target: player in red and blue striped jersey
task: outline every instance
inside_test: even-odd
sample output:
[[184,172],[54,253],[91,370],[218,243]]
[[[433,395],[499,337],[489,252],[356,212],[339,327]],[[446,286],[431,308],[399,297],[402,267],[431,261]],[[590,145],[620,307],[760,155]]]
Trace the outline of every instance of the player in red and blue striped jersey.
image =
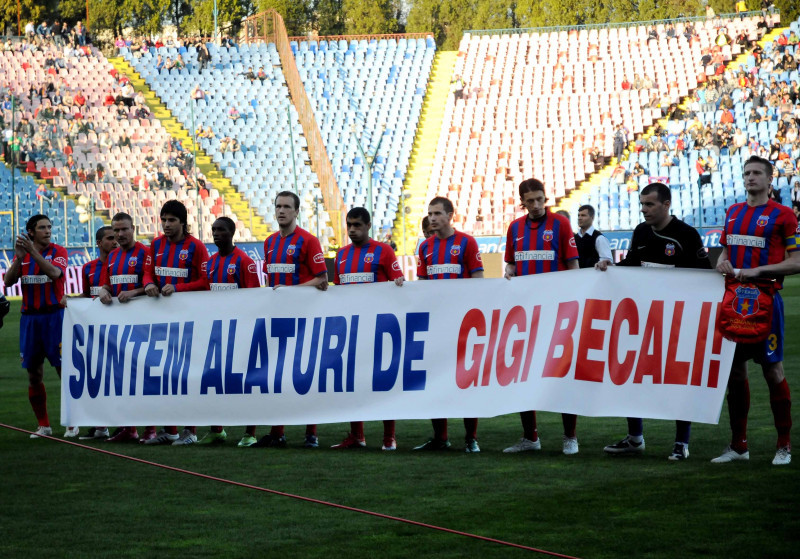
[[119,247],[110,253],[107,263],[103,271],[103,292],[100,297],[101,301],[105,304],[112,304],[112,297],[116,297],[120,303],[126,303],[133,298],[144,294],[144,280],[146,264],[150,249],[136,240],[133,219],[129,214],[121,212],[114,215],[112,219],[112,228],[118,243]]
[[[63,315],[63,304],[66,269],[68,265],[68,254],[64,248],[51,242],[52,224],[48,216],[37,214],[30,218],[26,225],[26,233],[18,236],[15,242],[15,256],[4,277],[5,286],[9,288],[21,280],[22,301],[20,325],[20,347],[23,367],[27,370],[29,381],[29,400],[38,422],[38,429],[30,438],[36,438],[40,435],[52,436],[46,402],[46,392],[43,380],[43,366],[45,357],[61,377],[61,339]],[[64,436],[75,437],[78,433],[77,428],[69,427]]]
[[[398,286],[403,286],[404,277],[395,253],[390,245],[370,238],[371,218],[369,211],[362,207],[351,208],[346,217],[347,230],[351,243],[338,251],[334,263],[334,285],[350,285],[392,281]],[[335,449],[360,448],[366,447],[363,421],[350,422],[350,431],[342,443],[332,446]],[[388,451],[396,450],[395,420],[384,420],[384,432],[382,450]]]
[[[151,297],[170,296],[176,292],[200,291],[207,290],[206,265],[208,254],[204,244],[197,238],[189,234],[187,222],[188,214],[184,204],[176,200],[169,200],[162,206],[160,214],[163,234],[155,239],[151,245],[146,259],[143,282],[146,295]],[[179,436],[176,426],[166,426],[163,431],[157,433],[155,437],[144,441],[144,444],[191,444],[197,442],[196,426],[186,426]]]
[[[275,217],[279,227],[279,231],[269,236],[264,243],[264,260],[263,267],[269,286],[275,289],[282,286],[312,286],[325,292],[328,286],[327,269],[323,253],[318,239],[297,225],[300,201],[297,195],[289,191],[282,191],[275,198]],[[274,447],[284,447],[286,443],[283,425],[274,425],[269,432],[250,448]],[[304,444],[305,448],[319,448],[316,425],[307,425]]]
[[[96,232],[96,244],[99,254],[98,258],[84,264],[81,270],[83,289],[83,296],[94,298],[100,295],[102,283],[101,282],[102,272],[110,252],[116,248],[117,244],[112,228],[108,226],[102,226]],[[110,435],[107,427],[102,427],[90,427],[86,435],[79,436],[82,440],[105,439]],[[66,297],[62,303],[66,304]]]
[[[233,244],[233,238],[236,231],[236,226],[232,219],[224,216],[217,219],[212,225],[212,236],[218,252],[209,258],[206,266],[206,270],[210,291],[224,291],[260,287],[256,265],[248,255]],[[216,444],[224,442],[228,436],[222,426],[212,426],[211,431],[199,440],[199,444]],[[246,433],[238,443],[238,447],[248,447],[256,442],[255,433],[256,426],[250,424],[246,429]]]
[[[569,221],[564,216],[552,213],[546,206],[547,199],[543,183],[536,179],[528,179],[519,184],[519,193],[522,206],[527,210],[528,214],[512,222],[508,229],[505,256],[506,267],[505,278],[574,269],[579,269],[578,252]],[[518,442],[503,451],[509,453],[541,449],[541,443],[538,436],[536,415],[535,411],[520,412],[523,429],[523,435]],[[564,454],[574,454],[578,452],[576,432],[577,415],[571,414],[562,414],[562,423],[564,428],[563,447]]]
[[109,254],[118,246],[111,226],[103,226],[96,231],[96,244],[99,253],[99,257],[84,264],[81,271],[83,286],[83,295],[86,297],[99,297],[102,284],[101,279],[104,266]]
[[[132,215],[122,212],[113,215],[111,228],[119,246],[111,252],[103,269],[102,286],[99,298],[104,305],[112,304],[112,297],[117,297],[118,302],[124,304],[136,297],[144,294],[144,268],[148,254],[148,248],[141,243],[136,241]],[[147,427],[141,439],[135,426],[120,427],[107,441],[112,443],[146,441],[155,437],[156,432],[154,427]]]
[[[445,197],[434,197],[428,207],[429,229],[433,234],[420,244],[418,255],[418,267],[417,274],[419,278],[433,280],[467,278],[483,278],[483,265],[476,240],[470,235],[457,231],[451,226],[454,210],[452,202]],[[446,450],[450,445],[448,435],[446,418],[432,419],[434,433],[432,438],[413,450]],[[469,453],[480,452],[477,440],[478,418],[464,418],[465,434],[465,451]]]
[[[724,234],[721,243],[723,247],[716,269],[723,274],[733,275],[743,281],[761,277],[775,277],[780,288],[784,275],[800,273],[800,259],[798,222],[792,210],[771,200],[770,196],[773,167],[769,160],[754,156],[745,161],[743,175],[747,195],[746,202],[735,204],[729,208],[726,217]],[[711,462],[720,463],[749,459],[747,440],[747,421],[750,397],[747,362],[751,359],[760,364],[769,389],[771,407],[777,432],[777,451],[772,463],[776,465],[788,465],[791,461],[791,397],[783,366],[784,310],[780,293],[775,293],[771,333],[764,342],[749,344],[737,344],[728,385],[727,398],[732,436],[731,442],[724,452]]]

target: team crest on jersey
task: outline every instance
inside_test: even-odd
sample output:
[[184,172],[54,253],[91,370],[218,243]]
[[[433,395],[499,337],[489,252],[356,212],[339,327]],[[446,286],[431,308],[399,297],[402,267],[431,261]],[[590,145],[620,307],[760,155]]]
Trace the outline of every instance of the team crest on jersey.
[[47,261],[51,261],[52,259],[52,255],[48,255],[50,254],[46,255],[45,254],[44,259]]
[[229,264],[229,266],[227,268],[227,274],[230,275],[234,275],[236,271],[236,265],[234,264]]
[[188,250],[184,249],[180,251],[179,256],[180,260],[184,260],[184,261],[188,259]]
[[129,266],[133,267],[137,265],[138,261],[137,257],[133,256],[135,257],[131,257],[128,262]]
[[553,240],[553,230],[549,229],[547,229],[543,231],[542,237],[544,241],[549,242]]
[[292,255],[294,254],[296,249],[296,245],[292,244],[291,244],[287,246],[286,250],[286,254],[288,255]]
[[460,255],[461,251],[461,249],[460,245],[456,245],[456,246],[451,247],[450,253],[452,254],[450,255],[456,256]]
[[742,286],[735,289],[735,297],[732,304],[734,311],[743,317],[747,317],[755,314],[758,312],[759,308],[758,298],[760,293],[759,289],[755,287]]
[[364,262],[368,264],[372,263],[374,260],[374,253],[368,253],[364,255]]
[[674,256],[676,252],[674,243],[667,243],[665,249],[665,254],[668,256]]
[[765,227],[768,225],[769,221],[769,216],[768,216],[763,215],[758,218],[756,222],[758,227]]

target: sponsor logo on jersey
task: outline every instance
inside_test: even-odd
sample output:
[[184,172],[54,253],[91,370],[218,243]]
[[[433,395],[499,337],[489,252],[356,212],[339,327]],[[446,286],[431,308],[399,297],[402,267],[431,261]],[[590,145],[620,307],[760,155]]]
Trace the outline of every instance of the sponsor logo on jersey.
[[320,264],[324,263],[324,255],[321,253],[319,253],[315,255],[313,259],[314,263]]
[[768,225],[769,221],[769,216],[768,216],[763,215],[758,218],[756,222],[758,227],[764,227]]
[[676,252],[674,243],[667,243],[665,247],[665,254],[668,256],[674,256]]
[[342,274],[338,277],[341,284],[364,283],[373,283],[375,280],[375,274],[371,273],[361,272],[363,273],[356,273]]
[[574,237],[570,237],[569,241],[569,245],[574,248],[577,248],[575,239]]
[[462,268],[461,264],[444,264],[442,265],[433,265],[427,266],[427,272],[428,276],[440,274],[461,274]]
[[155,274],[160,277],[165,277],[188,278],[189,276],[189,270],[184,268],[162,267],[155,267]]
[[755,248],[766,248],[766,239],[760,237],[748,235],[736,235],[732,234],[726,236],[726,241],[728,245],[752,247]]
[[255,263],[252,263],[248,265],[248,272],[252,273],[256,273],[257,268]]
[[205,262],[204,261],[201,265],[201,271],[202,273],[206,273],[207,269],[207,263]]
[[133,256],[135,257],[131,257],[128,261],[128,265],[131,267],[133,267],[137,265],[138,261],[137,257]]
[[392,265],[392,269],[398,271],[402,270],[398,261],[395,261]]
[[733,301],[733,308],[735,312],[744,317],[746,317],[754,314],[759,311],[758,297],[760,293],[758,288],[750,286],[742,286],[735,289],[736,296]]
[[139,279],[137,275],[133,274],[127,274],[123,275],[115,275],[110,277],[110,281],[111,285],[119,285],[137,283]]
[[150,256],[149,255],[146,257],[145,264],[145,265],[149,266],[151,264],[152,260]]
[[460,245],[456,245],[452,247],[451,248],[450,252],[452,256],[456,256],[460,255],[461,251],[461,249]]
[[217,291],[236,290],[238,289],[238,285],[234,283],[210,283],[210,291]]
[[100,295],[100,290],[103,288],[99,286],[91,286],[90,289],[90,294],[92,297],[96,297]]
[[547,229],[543,231],[542,237],[544,241],[549,242],[553,240],[553,230],[549,229]]
[[556,257],[555,251],[549,250],[532,250],[530,251],[515,251],[514,256],[515,262],[536,261],[554,261]]
[[234,275],[236,272],[236,265],[234,264],[229,264],[229,266],[227,268],[227,274],[230,275]]
[[67,260],[64,256],[59,256],[54,259],[55,263],[62,266],[66,267],[67,265]]
[[25,275],[20,278],[22,284],[43,284],[51,282],[51,278],[46,275]]
[[279,263],[275,264],[267,264],[267,273],[272,273],[279,274],[286,273],[293,274],[295,271],[295,264],[282,264]]
[[292,244],[291,244],[287,246],[286,250],[286,254],[288,255],[292,255],[294,254],[296,249],[296,245]]
[[179,259],[184,261],[188,259],[188,254],[189,254],[187,249],[184,249],[180,251],[179,255]]
[[374,260],[374,253],[368,253],[364,255],[364,262],[368,264],[372,263]]

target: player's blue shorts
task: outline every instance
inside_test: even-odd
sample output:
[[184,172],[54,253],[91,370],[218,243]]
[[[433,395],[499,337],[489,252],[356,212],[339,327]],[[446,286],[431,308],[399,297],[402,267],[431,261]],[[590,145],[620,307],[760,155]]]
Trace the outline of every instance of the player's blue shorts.
[[770,332],[766,340],[751,344],[737,344],[737,358],[748,359],[753,359],[757,364],[766,365],[777,363],[783,361],[784,319],[784,306],[780,293],[776,292],[774,297],[772,323]]
[[62,326],[64,310],[60,309],[54,312],[41,314],[22,314],[20,320],[20,349],[22,360],[22,367],[26,369],[38,366],[46,357],[52,366],[57,368],[61,368],[61,356]]

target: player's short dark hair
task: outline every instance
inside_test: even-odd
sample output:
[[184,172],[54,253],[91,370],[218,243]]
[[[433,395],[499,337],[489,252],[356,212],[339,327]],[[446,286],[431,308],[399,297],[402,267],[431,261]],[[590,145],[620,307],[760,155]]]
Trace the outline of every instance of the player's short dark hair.
[[99,228],[98,228],[96,232],[96,242],[100,242],[109,232],[112,232],[112,228],[109,226],[103,226]]
[[183,226],[184,235],[189,233],[187,221],[188,219],[188,213],[185,205],[181,202],[177,200],[168,200],[163,205],[160,212],[160,217],[162,218],[166,215],[171,215],[177,218]]
[[365,224],[371,224],[371,217],[369,212],[366,208],[362,207],[355,207],[350,209],[346,215],[346,219],[356,219],[360,220]]
[[533,192],[540,191],[546,194],[545,188],[543,182],[535,178],[531,178],[522,181],[519,185],[518,190],[520,198],[522,198],[526,192]]
[[277,205],[277,199],[280,197],[289,197],[293,199],[294,205],[295,210],[299,210],[300,206],[300,199],[298,195],[293,192],[289,191],[281,191],[276,195],[275,202]]
[[587,211],[589,215],[593,220],[594,218],[596,213],[594,208],[592,205],[586,204],[579,207],[578,212],[585,211]]
[[26,231],[30,232],[35,230],[37,225],[40,220],[45,219],[52,222],[48,216],[43,214],[37,214],[28,219],[26,223]]
[[453,204],[449,199],[445,197],[437,196],[430,201],[429,205],[441,204],[443,207],[446,213],[454,213],[454,208]]
[[424,216],[421,223],[421,227],[423,231],[423,236],[427,233],[430,228],[430,220],[428,216]]
[[669,187],[665,184],[660,182],[653,182],[644,187],[640,192],[640,195],[648,195],[652,193],[656,193],[658,201],[662,203],[667,201],[671,201],[671,191]]
[[132,216],[127,213],[123,212],[117,212],[112,218],[112,223],[116,221],[126,221],[124,220],[130,221],[132,225],[133,224],[133,220]]
[[569,212],[565,210],[559,210],[556,212],[555,213],[562,216],[571,221],[571,217]]
[[236,223],[230,218],[226,216],[220,216],[214,221],[219,221],[225,224],[225,227],[233,234],[236,230]]
[[764,170],[768,177],[772,178],[774,175],[774,168],[772,163],[767,159],[760,157],[756,155],[752,155],[748,160],[746,160],[743,166],[743,170],[748,164],[761,164]]

